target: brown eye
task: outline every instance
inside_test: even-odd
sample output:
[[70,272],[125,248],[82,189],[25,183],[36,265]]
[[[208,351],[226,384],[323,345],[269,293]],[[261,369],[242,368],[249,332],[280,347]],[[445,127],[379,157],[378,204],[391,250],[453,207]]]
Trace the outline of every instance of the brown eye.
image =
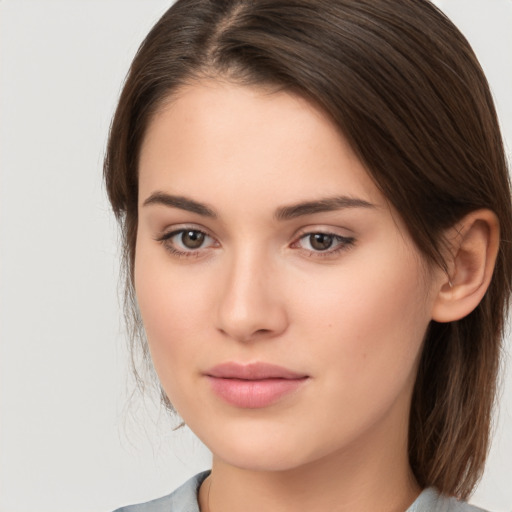
[[205,240],[205,233],[195,230],[186,230],[181,233],[181,242],[184,247],[192,250],[200,248],[203,244]]
[[324,232],[311,232],[303,235],[294,245],[306,250],[310,253],[309,256],[318,255],[316,256],[334,257],[341,251],[349,248],[353,246],[355,242],[354,237],[346,237],[332,233]]
[[202,251],[216,246],[216,241],[210,236],[201,230],[188,228],[184,228],[165,234],[157,239],[164,247],[168,251],[172,254],[185,257],[188,256],[198,256]]
[[309,235],[309,242],[312,249],[318,251],[324,251],[328,249],[332,246],[334,240],[334,236],[329,234],[321,233],[314,233]]

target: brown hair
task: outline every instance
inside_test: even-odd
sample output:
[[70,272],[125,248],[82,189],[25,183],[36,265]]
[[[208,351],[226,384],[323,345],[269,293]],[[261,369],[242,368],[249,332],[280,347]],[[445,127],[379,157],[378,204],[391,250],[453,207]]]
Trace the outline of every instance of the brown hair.
[[[178,87],[205,76],[222,78],[246,85],[271,85],[300,94],[319,105],[338,125],[378,186],[402,217],[412,237],[427,262],[443,266],[442,233],[471,211],[487,207],[496,213],[500,222],[501,244],[491,284],[479,306],[464,319],[446,324],[432,322],[427,332],[412,402],[409,432],[409,460],[420,486],[436,486],[441,492],[466,498],[481,475],[487,452],[504,323],[510,294],[512,214],[507,166],[492,98],[484,74],[466,39],[437,8],[425,0],[178,0],[151,30],[134,59],[113,120],[104,168],[109,199],[122,227],[126,259],[128,304],[135,304],[132,281],[136,239],[138,186],[137,167],[140,145],[151,117]],[[145,358],[149,355],[143,342]]]

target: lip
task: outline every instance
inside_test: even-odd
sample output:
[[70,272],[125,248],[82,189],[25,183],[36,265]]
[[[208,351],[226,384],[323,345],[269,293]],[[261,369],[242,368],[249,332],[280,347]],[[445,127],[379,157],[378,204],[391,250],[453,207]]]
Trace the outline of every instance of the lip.
[[231,362],[218,365],[204,373],[207,378],[214,393],[228,403],[236,407],[253,409],[267,407],[296,391],[308,380],[309,376],[305,374],[296,372],[274,364],[262,363],[241,364]]

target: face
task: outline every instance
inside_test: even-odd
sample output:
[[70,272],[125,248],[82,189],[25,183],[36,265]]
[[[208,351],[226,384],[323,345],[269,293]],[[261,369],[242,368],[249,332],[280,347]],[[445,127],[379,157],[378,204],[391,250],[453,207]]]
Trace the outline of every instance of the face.
[[184,88],[156,115],[149,126],[140,154],[139,220],[135,264],[135,287],[154,365],[164,390],[183,419],[221,461],[239,467],[274,470],[292,468],[361,447],[405,446],[410,398],[424,335],[430,319],[436,284],[422,261],[398,216],[393,212],[333,123],[309,102],[290,94],[209,81]]

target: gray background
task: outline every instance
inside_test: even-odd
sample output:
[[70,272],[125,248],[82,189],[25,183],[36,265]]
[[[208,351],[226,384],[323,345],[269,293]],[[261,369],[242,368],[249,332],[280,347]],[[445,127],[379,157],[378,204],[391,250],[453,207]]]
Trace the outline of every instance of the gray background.
[[[108,127],[121,84],[139,42],[170,3],[162,0],[75,0],[48,1],[0,0],[0,236],[0,512],[99,512],[166,494],[189,476],[209,465],[209,454],[186,429],[173,433],[169,422],[151,401],[129,400],[131,388],[117,289],[118,252],[116,227],[107,204],[101,178],[101,167]],[[483,64],[495,96],[509,152],[512,147],[512,0],[439,0],[439,4],[468,37]],[[512,511],[512,372],[505,376],[495,438],[486,473],[472,501],[497,512]]]

